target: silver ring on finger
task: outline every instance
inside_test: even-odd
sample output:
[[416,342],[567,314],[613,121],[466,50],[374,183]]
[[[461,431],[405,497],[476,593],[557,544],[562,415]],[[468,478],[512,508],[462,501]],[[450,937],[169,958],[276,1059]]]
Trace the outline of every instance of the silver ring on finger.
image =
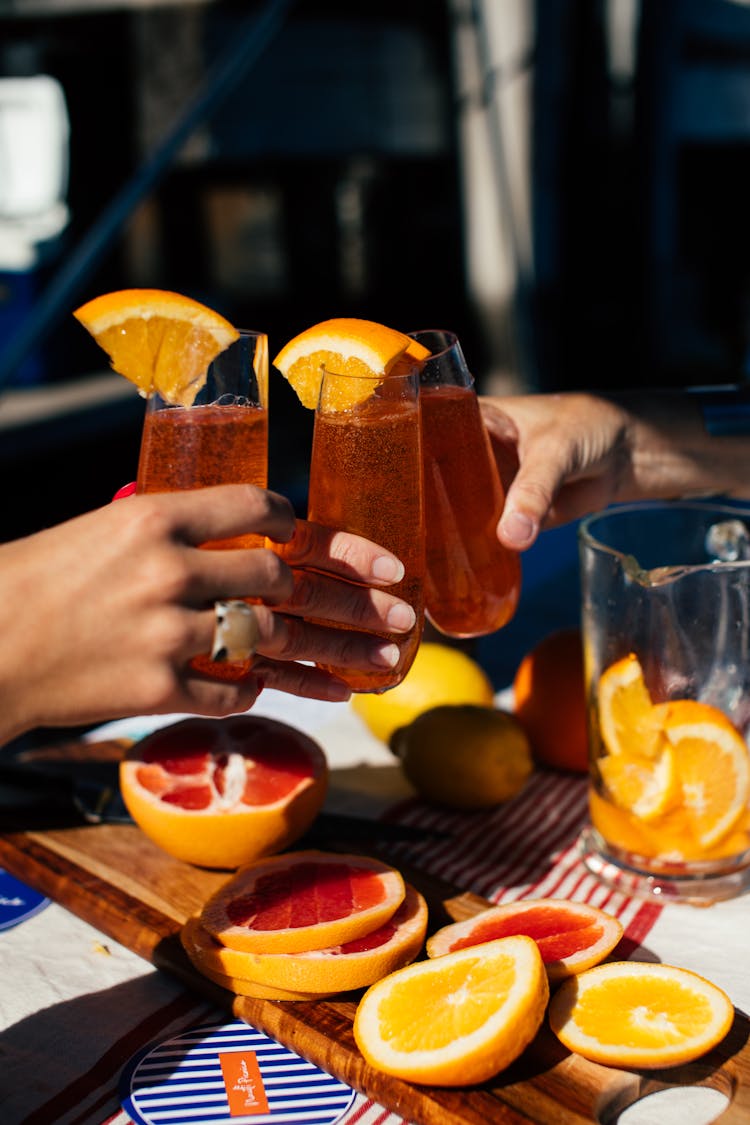
[[215,602],[215,623],[211,654],[211,660],[218,663],[246,661],[255,654],[260,635],[260,630],[257,616],[253,607],[242,600],[220,600]]

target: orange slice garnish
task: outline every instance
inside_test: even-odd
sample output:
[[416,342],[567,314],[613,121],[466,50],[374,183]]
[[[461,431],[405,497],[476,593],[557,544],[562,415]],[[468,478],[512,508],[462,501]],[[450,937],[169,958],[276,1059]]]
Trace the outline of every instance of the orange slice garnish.
[[376,322],[354,318],[334,318],[314,325],[291,339],[274,358],[273,363],[294,389],[303,406],[313,410],[318,404],[323,370],[349,377],[342,381],[337,401],[330,404],[335,409],[346,409],[369,397],[379,381],[389,374],[406,374],[418,369],[430,351],[405,334]]
[[701,1057],[723,1039],[733,1023],[734,1009],[728,996],[714,984],[690,971],[663,964],[638,962],[613,962],[595,967],[563,983],[549,1005],[549,1019],[552,1030],[566,1047],[592,1061],[618,1067],[659,1068],[680,1065]]
[[531,937],[523,935],[503,938],[408,966],[390,974],[369,988],[357,1007],[353,1031],[358,1047],[368,1063],[384,1073],[416,1083],[452,1087],[482,1083],[510,1065],[533,1039],[542,1023],[549,994],[548,979],[538,947]]
[[603,780],[616,805],[631,812],[641,820],[648,822],[664,814],[679,801],[680,789],[675,752],[668,745],[656,759],[633,754],[612,754],[599,760],[599,769]]
[[171,404],[190,405],[205,382],[209,365],[215,357],[239,337],[239,333],[225,318],[199,302],[173,292],[155,289],[129,289],[112,292],[95,298],[78,308],[73,314],[109,356],[112,368],[135,385],[144,398],[155,392]]

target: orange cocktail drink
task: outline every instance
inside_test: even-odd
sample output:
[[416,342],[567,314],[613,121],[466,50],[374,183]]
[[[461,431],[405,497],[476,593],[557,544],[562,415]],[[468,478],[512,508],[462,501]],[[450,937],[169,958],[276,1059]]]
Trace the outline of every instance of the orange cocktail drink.
[[388,590],[411,604],[417,615],[417,624],[409,635],[381,634],[400,648],[400,658],[396,668],[366,671],[334,666],[328,669],[357,692],[381,692],[400,683],[411,665],[420,642],[423,622],[425,561],[421,445],[418,398],[418,377],[416,373],[372,378],[343,376],[325,371],[315,418],[309,489],[308,518],[319,523],[363,535],[392,551],[405,565],[404,579]]
[[[248,483],[266,488],[268,467],[268,410],[267,406],[268,354],[267,339],[264,333],[242,331],[237,339],[210,364],[206,382],[191,406],[171,405],[155,394],[149,396],[142,435],[137,480],[137,492],[144,493],[187,490],[230,483]],[[252,660],[220,663],[199,656],[192,662],[193,666],[225,679],[240,679],[251,668]],[[249,535],[202,544],[204,548],[219,549],[262,547],[266,543],[263,536]]]
[[439,631],[454,637],[471,637],[492,633],[508,623],[515,611],[520,593],[521,571],[518,555],[500,545],[496,529],[505,503],[504,493],[482,418],[472,376],[468,370],[457,338],[451,333],[437,330],[410,333],[433,353],[425,362],[420,373],[420,398],[423,446],[426,534],[426,564],[425,597],[427,616]]

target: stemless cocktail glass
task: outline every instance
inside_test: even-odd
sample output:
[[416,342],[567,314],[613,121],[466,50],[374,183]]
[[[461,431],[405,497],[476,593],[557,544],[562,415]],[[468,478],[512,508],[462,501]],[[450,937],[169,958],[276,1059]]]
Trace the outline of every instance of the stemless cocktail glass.
[[651,503],[617,506],[582,520],[579,530],[583,601],[582,620],[590,727],[590,806],[592,826],[583,833],[582,844],[585,864],[607,885],[637,896],[703,904],[732,896],[750,886],[750,757],[746,743],[750,724],[750,508],[695,502]]
[[414,607],[418,621],[409,635],[380,634],[400,648],[400,658],[395,668],[367,672],[344,667],[325,666],[357,692],[382,692],[400,683],[411,665],[420,642],[423,625],[425,560],[421,446],[417,373],[380,377],[352,377],[324,371],[315,416],[309,486],[308,517],[324,525],[363,535],[393,552],[404,563],[405,578],[388,589]]
[[[268,467],[268,342],[265,333],[243,330],[238,338],[210,364],[205,384],[190,407],[170,405],[155,393],[148,398],[142,436],[136,490],[141,493],[179,491],[230,483],[248,483],[266,488]],[[253,660],[221,663],[211,661],[207,655],[195,657],[193,667],[224,679],[240,679],[250,668]],[[228,540],[206,542],[202,546],[217,549],[264,546],[264,536],[249,534]]]
[[427,617],[440,632],[453,637],[466,638],[492,633],[504,626],[514,614],[520,593],[521,571],[518,555],[501,546],[496,530],[506,499],[482,419],[473,379],[467,367],[459,341],[453,333],[441,330],[425,330],[409,334],[432,352],[420,372],[420,395],[424,472],[426,543],[425,605]]

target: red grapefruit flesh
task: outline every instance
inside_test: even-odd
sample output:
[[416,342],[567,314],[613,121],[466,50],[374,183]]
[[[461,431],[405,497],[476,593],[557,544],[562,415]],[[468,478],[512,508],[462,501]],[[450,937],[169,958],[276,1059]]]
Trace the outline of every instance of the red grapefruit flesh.
[[223,946],[204,929],[199,920],[191,920],[183,932],[183,944],[195,966],[203,972],[223,975],[230,979],[250,981],[281,990],[292,990],[307,999],[311,993],[325,995],[365,987],[415,959],[424,942],[428,919],[427,905],[421,894],[407,884],[405,898],[391,918],[366,935],[333,947],[296,953],[247,953]]
[[133,819],[152,841],[174,857],[200,866],[230,869],[278,852],[298,839],[315,819],[325,799],[328,777],[327,760],[317,743],[297,729],[266,717],[241,715],[219,720],[194,718],[163,727],[130,748],[120,768],[120,782],[123,799]]
[[311,850],[275,856],[243,868],[210,898],[201,912],[202,926],[222,944],[232,949],[252,953],[296,953],[338,945],[364,937],[391,918],[405,897],[405,884],[399,872],[385,863],[363,856],[341,855]]
[[503,937],[522,935],[531,937],[539,948],[549,979],[555,981],[581,972],[599,963],[614,949],[623,934],[623,927],[616,918],[590,905],[561,899],[538,899],[492,907],[472,917],[442,928],[428,939],[426,949],[428,957],[436,957]]

